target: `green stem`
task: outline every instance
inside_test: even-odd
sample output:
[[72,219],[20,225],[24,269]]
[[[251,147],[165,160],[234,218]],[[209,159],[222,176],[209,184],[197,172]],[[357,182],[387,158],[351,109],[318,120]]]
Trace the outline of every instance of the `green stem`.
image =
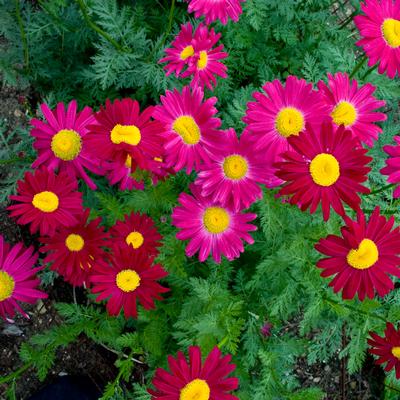
[[2,378],[0,378],[0,385],[2,385],[11,381],[18,378],[32,366],[32,363],[30,362],[26,364],[25,364],[17,370],[10,374]]
[[164,45],[167,39],[167,38],[171,31],[172,27],[173,20],[175,8],[175,4],[176,0],[172,0],[170,9],[168,22],[167,29],[164,35],[164,37],[161,43],[160,47],[162,48]]
[[376,64],[369,68],[366,72],[361,78],[361,80],[365,80],[370,74],[371,73],[377,68],[378,64],[377,62]]
[[75,0],[79,6],[79,7],[86,22],[92,29],[100,35],[112,45],[119,51],[122,51],[120,52],[126,51],[121,45],[108,34],[92,21],[88,13],[87,8],[83,0]]
[[390,184],[386,185],[378,189],[374,190],[367,194],[365,194],[365,196],[374,195],[385,191],[390,188],[391,188],[396,185],[394,184]]
[[24,161],[32,162],[35,160],[30,158],[24,159],[23,159],[19,157],[15,157],[13,158],[4,160],[0,160],[0,165],[4,165],[13,164],[19,162],[26,162]]
[[354,77],[357,72],[361,69],[367,60],[367,56],[366,58],[365,54],[354,68],[349,77],[350,79]]
[[345,27],[351,22],[352,22],[353,18],[357,15],[358,15],[358,11],[356,9],[352,14],[345,19],[339,27],[339,29],[343,29]]
[[26,67],[26,68],[29,72],[29,52],[26,35],[20,9],[20,4],[19,0],[14,0],[16,9],[16,16],[18,24],[20,31],[23,49],[24,55],[24,63]]

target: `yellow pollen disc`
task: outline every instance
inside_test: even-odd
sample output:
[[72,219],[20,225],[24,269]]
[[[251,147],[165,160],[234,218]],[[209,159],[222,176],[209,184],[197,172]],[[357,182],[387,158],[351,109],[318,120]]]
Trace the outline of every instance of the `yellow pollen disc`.
[[158,162],[162,162],[163,160],[163,159],[159,157],[155,157],[154,160]]
[[132,245],[133,248],[137,249],[141,247],[144,242],[144,238],[142,234],[141,233],[136,231],[132,231],[126,238],[125,240],[127,244],[128,245]]
[[350,250],[347,256],[347,261],[350,266],[356,269],[362,270],[367,269],[373,266],[377,261],[379,257],[378,249],[376,245],[372,240],[368,239],[363,239],[359,245],[358,249],[354,249]]
[[195,379],[187,384],[184,388],[181,389],[179,400],[210,400],[210,388],[206,381],[201,379]]
[[383,23],[381,28],[383,36],[384,39],[389,46],[393,48],[397,48],[400,47],[400,21],[395,19],[389,18],[383,22]]
[[201,138],[201,132],[199,127],[193,117],[189,116],[180,116],[173,122],[172,129],[179,135],[180,135],[184,143],[188,145],[194,145],[198,143]]
[[292,135],[298,135],[304,128],[304,118],[302,113],[297,109],[292,107],[288,107],[282,109],[278,114],[276,118],[275,124],[276,128],[280,135],[286,138]]
[[218,207],[210,207],[205,210],[203,217],[203,223],[208,232],[215,234],[223,233],[229,227],[230,221],[230,217],[228,213],[224,208]]
[[396,346],[394,347],[393,347],[391,351],[393,356],[400,360],[400,347]]
[[207,65],[208,61],[208,55],[206,51],[200,51],[199,59],[197,62],[197,67],[201,70],[205,69]]
[[239,155],[230,155],[224,159],[223,164],[223,168],[225,176],[233,180],[239,180],[243,178],[246,174],[248,170],[248,166],[247,162],[245,158]]
[[41,211],[46,213],[50,213],[56,211],[58,208],[59,204],[59,200],[58,196],[54,193],[49,191],[44,191],[34,195],[32,202],[33,206]]
[[82,236],[78,234],[69,234],[65,241],[65,244],[69,251],[77,252],[80,251],[84,246],[84,240]]
[[132,164],[132,159],[130,155],[127,155],[126,162],[125,160],[125,165],[127,168],[131,168]]
[[127,269],[119,272],[116,277],[116,284],[122,291],[127,293],[132,292],[140,286],[140,281],[141,281],[140,277],[135,270]]
[[354,106],[349,102],[345,101],[341,101],[335,107],[331,114],[333,121],[336,125],[344,125],[345,127],[349,127],[355,123],[357,119],[357,112]]
[[56,134],[52,138],[51,144],[51,148],[55,156],[60,159],[64,161],[71,161],[75,159],[79,154],[81,150],[82,146],[82,140],[80,135],[76,131],[72,130],[64,129],[66,130],[61,130]]
[[194,50],[193,46],[189,45],[190,46],[186,46],[181,52],[180,55],[180,59],[184,61],[190,57],[192,57],[194,54]]
[[338,161],[333,155],[325,153],[321,153],[314,157],[310,164],[309,169],[312,178],[315,183],[320,186],[328,187],[336,183],[340,176],[340,166]]
[[138,127],[134,125],[123,125],[117,124],[112,130],[110,134],[110,138],[113,144],[119,144],[124,143],[135,146],[139,144],[141,140],[141,133]]
[[4,271],[0,271],[0,302],[1,302],[11,297],[15,287],[15,282],[13,278],[6,272]]

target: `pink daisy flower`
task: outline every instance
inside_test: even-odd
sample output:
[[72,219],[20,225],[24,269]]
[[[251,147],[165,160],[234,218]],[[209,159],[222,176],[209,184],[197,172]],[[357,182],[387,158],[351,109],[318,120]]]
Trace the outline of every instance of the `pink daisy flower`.
[[258,184],[266,184],[269,180],[270,172],[265,168],[264,153],[262,150],[255,148],[254,144],[250,139],[249,134],[243,134],[239,140],[234,129],[229,129],[226,133],[226,137],[224,145],[219,152],[214,153],[212,163],[201,166],[196,183],[201,189],[201,193],[203,197],[211,197],[216,201],[237,211],[248,207],[258,199],[262,198],[262,191]]
[[18,202],[6,208],[11,211],[10,215],[17,218],[17,223],[23,225],[30,224],[30,231],[32,234],[39,231],[42,236],[46,235],[52,236],[57,228],[62,227],[68,227],[77,224],[83,213],[82,202],[82,194],[77,191],[78,187],[76,180],[72,180],[65,171],[57,175],[50,171],[46,168],[42,167],[33,173],[26,172],[23,181],[18,181],[17,190],[18,195],[11,195],[9,199]]
[[36,273],[43,268],[33,268],[38,258],[38,254],[34,252],[33,247],[28,248],[24,248],[22,242],[12,247],[4,241],[3,235],[0,235],[0,317],[6,320],[14,317],[16,311],[20,312],[24,317],[29,318],[28,314],[25,313],[18,302],[33,304],[40,298],[47,298],[48,295],[36,289],[40,284],[40,279],[36,278]]
[[211,92],[216,85],[216,76],[223,78],[227,78],[227,68],[220,60],[227,58],[228,54],[223,51],[224,47],[222,44],[214,48],[213,47],[221,37],[221,34],[216,34],[214,30],[200,24],[196,30],[194,39],[193,40],[193,45],[195,52],[194,56],[190,59],[188,68],[182,75],[182,77],[187,77],[193,75],[191,83],[192,87],[199,86],[203,89],[205,85]]
[[378,139],[378,134],[382,132],[381,128],[374,123],[386,120],[386,114],[374,111],[378,108],[385,106],[386,102],[382,100],[378,100],[372,96],[376,88],[372,84],[368,83],[358,88],[358,83],[355,79],[350,82],[349,76],[345,73],[337,73],[334,76],[328,73],[328,86],[322,80],[317,85],[322,96],[321,99],[329,107],[329,111],[333,122],[336,126],[343,125],[356,137],[361,141],[372,147],[374,140]]
[[102,172],[98,165],[99,163],[87,142],[88,125],[94,122],[93,112],[91,108],[85,107],[82,111],[77,113],[77,102],[74,100],[68,104],[66,111],[64,103],[58,103],[56,109],[50,110],[47,104],[41,104],[41,110],[48,123],[32,118],[31,123],[34,127],[31,131],[31,135],[36,138],[33,147],[38,151],[38,157],[31,167],[36,168],[42,165],[46,166],[49,170],[58,170],[62,172],[66,172],[70,177],[79,177],[83,179],[92,190],[96,190],[96,186],[86,173],[85,168],[97,174],[101,174]]
[[357,16],[353,19],[360,33],[362,39],[357,42],[357,45],[362,47],[369,59],[368,65],[372,66],[379,62],[378,71],[381,75],[386,72],[389,78],[393,79],[400,70],[400,0],[367,0],[361,4],[361,10],[366,14]]
[[206,260],[210,253],[217,264],[221,262],[221,255],[224,255],[230,261],[240,256],[240,253],[244,251],[242,240],[250,244],[255,242],[248,232],[257,230],[257,226],[248,224],[256,218],[256,214],[235,212],[233,209],[222,205],[211,198],[206,198],[201,195],[199,186],[194,185],[190,186],[193,197],[185,193],[181,193],[178,200],[181,205],[175,208],[172,215],[172,222],[175,227],[182,229],[176,235],[179,240],[191,240],[186,248],[186,253],[189,258],[199,251],[199,260],[202,262]]
[[163,125],[164,130],[166,162],[167,166],[173,168],[176,172],[186,167],[188,175],[193,168],[198,169],[201,163],[210,161],[210,154],[219,144],[221,140],[221,133],[217,130],[221,124],[220,119],[213,116],[218,112],[214,106],[218,99],[214,97],[203,102],[204,94],[200,88],[195,88],[191,91],[189,87],[185,86],[180,94],[176,88],[173,92],[167,91],[165,96],[161,96],[162,105],[155,107],[153,117]]
[[[328,107],[321,101],[320,96],[317,92],[313,90],[312,85],[303,80],[293,76],[289,76],[284,87],[279,80],[267,83],[262,87],[265,93],[255,92],[253,95],[257,102],[249,102],[247,106],[246,116],[242,119],[248,126],[247,128],[253,136],[257,147],[265,148],[265,159],[269,161],[268,168],[273,169],[273,163],[280,160],[280,154],[290,149],[287,139],[291,136],[298,136],[304,129],[307,123],[314,125],[321,125],[322,121],[328,116]],[[275,185],[281,183],[276,180]]]
[[206,24],[209,24],[219,19],[223,25],[227,24],[229,18],[233,20],[233,21],[238,23],[239,17],[242,13],[241,3],[246,0],[186,0],[189,2],[188,11],[190,13],[194,12],[195,18],[205,17]]
[[400,182],[400,136],[395,136],[394,139],[397,144],[392,146],[388,145],[383,147],[383,150],[390,156],[386,161],[386,166],[380,172],[384,175],[389,175],[388,182],[393,184],[397,184],[397,186],[393,193],[393,197],[396,198],[400,197],[400,186],[398,185]]

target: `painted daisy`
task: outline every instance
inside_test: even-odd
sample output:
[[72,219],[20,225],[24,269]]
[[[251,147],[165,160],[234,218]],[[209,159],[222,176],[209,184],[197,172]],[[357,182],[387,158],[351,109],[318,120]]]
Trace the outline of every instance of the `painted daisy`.
[[10,215],[17,218],[17,223],[23,225],[30,224],[30,232],[34,233],[39,231],[41,235],[53,236],[57,228],[72,226],[77,224],[83,212],[82,203],[82,195],[78,190],[77,181],[70,178],[66,172],[62,172],[57,175],[50,171],[46,168],[42,167],[33,173],[26,172],[23,180],[18,181],[17,188],[17,195],[11,195],[9,198],[17,203],[7,207],[11,211]]
[[397,144],[392,146],[388,145],[383,147],[383,150],[390,156],[386,161],[386,166],[380,172],[384,175],[389,175],[388,182],[397,185],[396,189],[394,191],[393,196],[396,198],[400,197],[400,185],[399,187],[400,179],[400,136],[395,136],[394,139]]
[[365,15],[355,16],[354,21],[362,38],[357,44],[363,48],[368,58],[368,65],[372,66],[379,62],[378,71],[381,75],[386,72],[389,78],[393,79],[400,70],[400,0],[367,0],[361,4],[361,9]]
[[83,179],[92,190],[96,190],[96,186],[86,173],[85,168],[94,173],[98,174],[102,174],[102,169],[98,166],[99,162],[87,142],[88,125],[94,122],[93,112],[91,108],[85,107],[82,111],[77,113],[77,102],[74,100],[68,104],[66,111],[64,103],[59,103],[54,110],[50,110],[47,104],[42,104],[41,108],[43,115],[47,122],[41,121],[37,119],[32,119],[31,123],[34,127],[31,131],[31,135],[36,138],[33,147],[38,151],[38,157],[31,167],[36,168],[42,165],[46,166],[50,170],[56,170],[67,173],[71,177],[79,177]]
[[161,245],[162,236],[158,232],[154,224],[153,219],[146,215],[142,215],[139,213],[132,213],[129,215],[125,215],[124,221],[117,221],[115,225],[109,230],[110,238],[108,242],[109,247],[118,247],[125,251],[130,249],[135,252],[140,252],[154,258],[159,253],[158,249]]
[[326,277],[336,275],[329,285],[333,287],[335,294],[343,289],[342,295],[343,299],[353,299],[356,293],[361,301],[366,297],[373,298],[375,290],[381,298],[394,289],[394,285],[388,274],[400,277],[400,256],[400,231],[398,227],[392,230],[394,223],[394,216],[388,220],[380,214],[379,208],[376,207],[367,223],[363,212],[358,212],[356,222],[347,217],[345,219],[346,226],[341,229],[342,236],[329,235],[326,239],[321,239],[315,247],[321,253],[329,257],[317,262],[317,267],[323,269],[321,276]]
[[38,258],[38,254],[34,252],[33,247],[25,248],[21,242],[12,247],[4,241],[3,235],[0,235],[0,317],[5,320],[12,321],[10,319],[14,317],[16,310],[25,317],[29,318],[28,314],[24,312],[19,304],[19,302],[33,304],[39,299],[47,298],[47,294],[40,291],[36,288],[40,285],[40,279],[36,277],[36,273],[43,268],[33,268]]
[[368,146],[372,146],[374,142],[378,138],[378,134],[382,132],[381,128],[374,123],[388,119],[384,113],[376,112],[376,109],[385,106],[386,102],[382,100],[377,100],[373,95],[376,88],[370,83],[365,84],[359,88],[356,80],[350,81],[349,76],[344,73],[337,73],[334,76],[328,73],[328,85],[321,81],[317,85],[322,96],[321,100],[328,105],[330,114],[333,122],[336,126],[343,125],[355,136]]
[[279,80],[267,83],[262,87],[265,93],[255,92],[253,95],[257,102],[249,102],[247,106],[246,116],[242,120],[248,125],[247,128],[253,135],[257,146],[265,149],[265,159],[274,162],[280,160],[280,154],[289,149],[288,138],[292,136],[298,136],[304,129],[307,123],[319,126],[328,115],[328,108],[321,100],[319,94],[312,89],[312,84],[308,84],[305,80],[293,76],[289,76],[284,87]]
[[250,135],[244,133],[239,140],[234,129],[229,129],[224,136],[226,136],[224,145],[219,152],[215,152],[212,156],[213,161],[209,164],[201,166],[196,183],[201,189],[201,193],[203,197],[211,197],[216,201],[237,211],[248,207],[258,199],[262,198],[262,190],[258,184],[268,184],[270,173],[265,167],[264,154],[262,150],[256,148],[254,144],[250,139]]
[[123,308],[125,317],[126,318],[132,317],[137,318],[137,299],[146,310],[155,308],[154,299],[162,300],[161,294],[170,290],[160,285],[157,281],[169,275],[159,264],[152,266],[152,260],[146,253],[122,249],[114,247],[114,253],[111,257],[111,265],[101,259],[95,263],[92,271],[89,277],[92,287],[91,291],[95,294],[98,294],[96,301],[101,301],[107,299],[107,310],[110,315],[118,315]]
[[40,238],[41,243],[45,245],[41,247],[40,251],[47,254],[43,261],[45,263],[51,263],[51,269],[59,273],[68,282],[75,286],[82,286],[87,280],[93,264],[98,260],[106,258],[106,254],[102,247],[105,246],[105,240],[108,236],[104,231],[103,227],[99,226],[102,218],[96,218],[88,223],[88,219],[90,210],[86,209],[78,224],[72,227],[66,228],[62,228],[52,236]]
[[396,329],[392,323],[387,322],[383,337],[373,332],[369,332],[371,338],[368,341],[369,347],[368,352],[378,357],[375,363],[379,365],[386,364],[384,370],[387,372],[395,368],[396,379],[400,379],[400,331]]
[[152,382],[155,390],[149,389],[148,391],[152,396],[152,400],[158,399],[163,400],[238,400],[238,397],[228,394],[238,388],[239,382],[237,378],[228,376],[236,369],[236,365],[232,364],[230,355],[223,356],[218,347],[215,347],[208,355],[204,362],[202,362],[201,349],[197,346],[189,347],[189,360],[187,361],[183,353],[179,351],[176,358],[169,356],[168,361],[170,372],[160,368],[157,369]]
[[221,124],[220,119],[213,116],[218,112],[214,106],[217,101],[215,97],[208,99],[203,102],[204,94],[200,88],[195,88],[192,90],[186,86],[181,93],[175,88],[173,92],[167,91],[165,96],[161,96],[162,105],[155,107],[153,117],[163,125],[165,141],[166,164],[171,167],[176,171],[186,168],[188,175],[194,168],[197,170],[202,162],[210,162],[209,154],[221,143],[221,134],[218,130]]
[[239,17],[242,13],[241,3],[246,0],[187,0],[189,3],[188,8],[188,12],[190,13],[194,12],[195,18],[205,17],[206,24],[209,24],[219,19],[223,25],[227,24],[229,18],[233,20],[233,21],[238,23]]
[[298,204],[302,211],[310,207],[310,213],[314,213],[321,203],[324,220],[328,220],[331,206],[338,215],[344,216],[345,212],[342,201],[355,210],[359,209],[361,200],[357,193],[369,193],[369,189],[360,184],[367,180],[367,175],[371,169],[366,165],[373,159],[366,156],[367,150],[360,147],[358,139],[352,137],[351,132],[345,129],[343,125],[336,128],[328,121],[318,130],[312,129],[310,125],[306,125],[306,131],[297,136],[288,137],[288,141],[292,149],[282,154],[283,161],[275,164],[277,170],[276,175],[286,182],[278,194],[285,196],[290,196],[289,203]]
[[199,251],[199,260],[202,262],[206,260],[210,253],[217,264],[221,262],[221,255],[224,255],[229,260],[239,257],[244,248],[242,240],[250,244],[255,242],[248,232],[257,230],[256,226],[248,223],[255,219],[258,215],[251,213],[239,213],[228,207],[223,206],[212,198],[206,198],[201,195],[200,188],[196,185],[191,185],[192,196],[185,193],[181,193],[178,200],[181,205],[175,208],[172,215],[172,221],[173,225],[180,229],[176,236],[179,240],[190,240],[186,248],[186,254],[189,258]]

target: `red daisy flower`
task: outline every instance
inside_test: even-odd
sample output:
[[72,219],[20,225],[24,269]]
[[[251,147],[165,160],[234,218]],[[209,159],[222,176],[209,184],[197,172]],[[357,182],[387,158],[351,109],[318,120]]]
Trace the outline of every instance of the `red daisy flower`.
[[249,223],[255,219],[258,215],[251,213],[242,213],[235,211],[229,207],[223,206],[212,198],[204,198],[200,193],[200,188],[196,185],[192,184],[190,187],[193,197],[185,193],[181,193],[178,200],[181,205],[174,209],[172,217],[172,224],[182,230],[175,236],[181,240],[191,240],[186,248],[186,253],[189,258],[199,251],[199,259],[202,263],[211,254],[216,263],[221,263],[221,255],[225,255],[228,260],[232,260],[240,256],[244,249],[243,241],[253,245],[254,241],[249,232],[257,230],[256,226]]
[[10,198],[18,203],[8,207],[11,217],[17,217],[17,224],[30,224],[30,232],[33,233],[40,231],[40,235],[47,235],[52,236],[57,228],[71,226],[77,224],[83,212],[82,203],[82,195],[78,190],[77,181],[72,179],[64,172],[57,175],[43,167],[37,170],[33,174],[30,172],[26,172],[23,181],[18,181],[17,189],[18,195],[11,195]]
[[34,252],[33,247],[26,249],[21,242],[12,247],[4,241],[3,235],[0,235],[0,317],[7,320],[14,317],[16,310],[28,319],[29,317],[20,306],[19,302],[34,304],[40,298],[47,298],[48,295],[36,289],[40,284],[40,279],[36,278],[36,273],[43,268],[33,268],[38,258],[38,254]]
[[166,163],[168,167],[172,167],[176,172],[186,167],[188,175],[194,167],[197,170],[202,162],[209,162],[210,158],[209,154],[214,151],[221,143],[221,133],[217,130],[221,124],[220,119],[213,116],[218,112],[214,106],[218,99],[214,97],[203,102],[204,94],[200,88],[195,88],[191,91],[189,87],[185,86],[180,94],[175,88],[173,92],[167,91],[165,96],[161,96],[162,105],[156,106],[153,115],[156,120],[162,123],[164,130]]
[[356,80],[350,81],[349,76],[344,73],[338,73],[333,76],[328,73],[328,86],[322,81],[318,82],[318,87],[322,96],[322,101],[329,107],[329,111],[333,121],[336,126],[343,125],[364,143],[372,147],[374,140],[378,139],[378,134],[382,132],[381,128],[374,123],[379,121],[383,121],[387,119],[386,114],[374,111],[378,108],[385,106],[386,102],[382,100],[378,100],[372,96],[376,88],[372,84],[368,83],[359,88]]
[[146,253],[122,249],[114,247],[114,254],[110,257],[111,265],[102,260],[98,260],[94,266],[89,278],[92,285],[91,291],[96,294],[99,294],[96,299],[98,302],[108,298],[107,305],[107,310],[110,315],[118,315],[123,307],[125,318],[133,317],[137,318],[137,298],[142,305],[147,310],[155,308],[154,299],[162,300],[161,294],[170,290],[160,285],[157,281],[169,275],[160,264],[152,265],[152,260]]
[[158,368],[152,382],[156,390],[149,389],[148,391],[152,396],[152,400],[158,399],[164,400],[239,400],[238,397],[228,394],[237,389],[240,381],[235,377],[228,377],[236,369],[236,365],[231,364],[231,355],[223,356],[218,347],[215,347],[209,354],[203,364],[200,349],[197,345],[189,348],[189,363],[182,352],[178,352],[176,359],[170,355],[168,359],[169,368],[171,372]]
[[40,250],[47,254],[43,262],[46,263],[52,263],[51,268],[62,276],[68,282],[75,286],[82,286],[87,279],[92,266],[97,260],[106,258],[106,254],[102,248],[105,244],[105,239],[109,236],[104,232],[104,228],[100,226],[101,218],[97,218],[88,223],[87,222],[89,216],[90,210],[86,209],[79,223],[72,227],[62,229],[49,238],[39,238],[44,245]]
[[62,172],[66,172],[69,176],[79,177],[83,179],[91,189],[95,190],[96,186],[86,173],[84,168],[97,174],[101,174],[102,170],[98,166],[99,162],[87,144],[87,140],[88,125],[93,123],[94,119],[91,107],[85,107],[81,112],[77,113],[77,102],[74,100],[68,104],[67,111],[63,103],[58,103],[56,110],[50,110],[47,104],[42,104],[41,108],[43,115],[48,123],[33,118],[30,123],[35,127],[31,131],[31,135],[36,138],[33,146],[38,152],[38,158],[32,165],[33,169],[44,164],[50,170],[58,170]]
[[356,222],[345,216],[346,226],[341,229],[342,237],[331,235],[321,240],[315,247],[321,253],[330,257],[320,260],[316,266],[323,269],[321,276],[326,277],[336,275],[329,285],[333,288],[335,293],[343,289],[342,298],[351,300],[357,292],[360,300],[364,300],[365,296],[374,298],[374,290],[382,297],[394,289],[394,285],[388,274],[400,277],[400,256],[400,231],[398,227],[392,230],[394,223],[393,215],[389,220],[379,214],[379,206],[373,212],[367,224],[364,214],[359,210]]
[[162,153],[163,145],[161,134],[160,136],[161,128],[159,124],[151,120],[151,116],[153,111],[153,107],[148,107],[141,114],[138,101],[127,98],[120,100],[116,100],[112,104],[110,100],[106,100],[106,107],[101,107],[100,111],[95,114],[96,123],[89,126],[90,132],[87,139],[92,151],[104,160],[115,160],[118,154],[131,155],[131,166],[133,171],[138,167],[142,169],[147,169],[147,160],[152,159]]
[[361,4],[361,9],[365,14],[354,17],[354,22],[358,29],[362,38],[357,45],[362,47],[369,59],[368,65],[372,66],[379,62],[378,71],[381,75],[386,72],[389,77],[393,79],[400,71],[400,0],[368,0]]
[[344,216],[345,212],[342,201],[355,210],[359,209],[361,200],[357,193],[369,193],[369,189],[361,185],[367,178],[370,168],[366,166],[373,158],[366,156],[367,150],[360,147],[358,139],[352,137],[351,132],[345,129],[343,125],[335,129],[331,123],[324,123],[319,131],[313,130],[310,125],[306,125],[306,130],[298,135],[287,138],[293,149],[282,154],[283,161],[275,164],[277,170],[276,175],[286,182],[278,194],[291,196],[289,200],[290,204],[298,204],[302,211],[310,207],[310,213],[314,213],[321,202],[324,220],[328,220],[331,206],[339,215]]
[[147,255],[149,257],[153,257],[157,256],[159,252],[158,249],[161,245],[162,236],[158,232],[154,224],[154,221],[149,216],[138,213],[132,213],[129,215],[125,215],[124,221],[117,221],[115,225],[109,230],[110,238],[108,242],[108,247],[118,247],[125,251],[130,249],[135,252],[140,252]]
[[381,365],[386,363],[384,370],[387,372],[395,368],[396,378],[400,380],[400,331],[395,329],[394,324],[387,322],[383,337],[373,332],[369,332],[371,339],[368,339],[368,343],[371,348],[367,350],[372,354],[378,356],[378,358],[375,362],[376,364]]
[[400,136],[395,136],[394,139],[397,145],[392,146],[388,145],[383,147],[384,151],[390,156],[386,161],[386,166],[380,172],[384,175],[389,175],[388,181],[389,183],[398,184],[392,195],[396,198],[400,197],[400,186],[398,185],[400,182]]

